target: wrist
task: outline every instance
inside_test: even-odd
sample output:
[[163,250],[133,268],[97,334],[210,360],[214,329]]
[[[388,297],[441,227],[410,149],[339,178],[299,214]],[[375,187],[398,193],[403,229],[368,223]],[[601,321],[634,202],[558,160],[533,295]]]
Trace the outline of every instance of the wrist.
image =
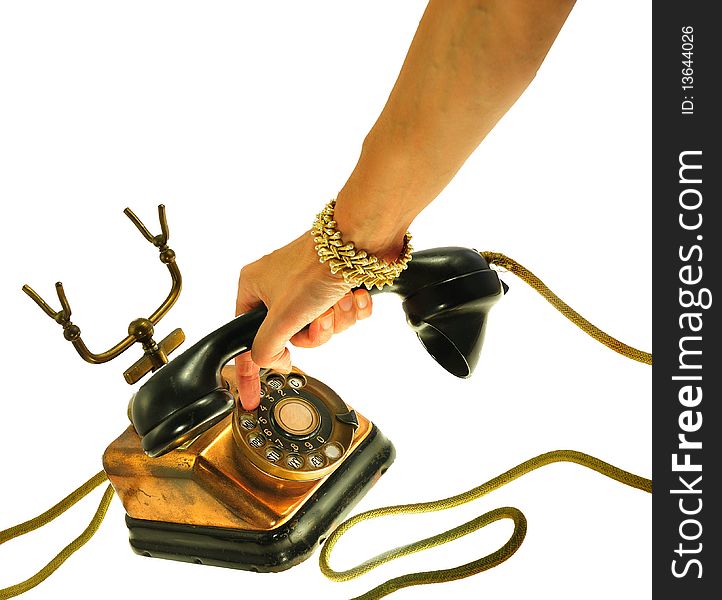
[[373,216],[360,217],[352,211],[341,210],[337,208],[335,216],[337,228],[341,233],[345,242],[352,242],[356,248],[362,250],[381,259],[392,261],[398,257],[404,245],[404,236],[408,227],[388,223],[382,218],[377,218]]
[[342,234],[344,241],[353,242],[356,247],[380,258],[390,261],[397,259],[403,247],[405,235],[415,215],[404,214],[404,202],[393,191],[376,189],[360,183],[352,177],[338,194],[334,214],[338,229]]

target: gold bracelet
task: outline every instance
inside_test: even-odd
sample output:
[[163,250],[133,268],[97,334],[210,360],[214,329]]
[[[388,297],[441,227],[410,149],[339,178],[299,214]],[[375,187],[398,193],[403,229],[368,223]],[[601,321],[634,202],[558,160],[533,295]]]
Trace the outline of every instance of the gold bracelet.
[[380,290],[385,285],[390,285],[406,267],[411,258],[412,248],[410,244],[411,236],[407,231],[399,257],[391,262],[381,259],[362,250],[356,249],[353,242],[344,242],[341,233],[336,228],[336,223],[334,219],[335,199],[332,199],[317,216],[314,222],[311,233],[316,244],[315,248],[322,263],[328,262],[332,274],[340,274],[346,282],[354,286],[364,285],[370,291],[374,285]]

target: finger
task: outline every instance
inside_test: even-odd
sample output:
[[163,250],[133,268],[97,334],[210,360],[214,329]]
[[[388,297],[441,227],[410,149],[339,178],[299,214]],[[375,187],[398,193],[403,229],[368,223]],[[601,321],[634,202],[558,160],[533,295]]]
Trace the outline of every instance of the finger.
[[296,347],[310,348],[315,346],[311,340],[311,329],[312,323],[303,328],[302,330],[292,336],[289,341]]
[[269,367],[282,373],[287,374],[291,371],[292,365],[290,351],[284,347],[283,351],[280,357]]
[[256,335],[251,352],[254,362],[262,368],[272,368],[284,372],[289,371],[291,366],[290,354],[285,345],[299,326],[285,322],[276,315],[272,309],[268,314],[261,325]]
[[252,361],[251,352],[245,352],[235,357],[236,383],[240,401],[244,409],[249,410],[254,410],[260,403],[260,392],[259,367]]
[[334,311],[331,307],[306,327],[290,338],[291,343],[298,347],[311,348],[321,345],[329,340],[333,334],[334,330]]
[[239,283],[236,302],[236,316],[244,313],[261,304],[260,299],[243,285],[243,283]]
[[372,313],[372,298],[368,291],[364,289],[358,289],[353,291],[353,295],[356,306],[356,316],[357,320],[361,320],[370,317]]
[[344,296],[333,306],[334,324],[334,333],[339,333],[351,326],[356,322],[356,306],[353,294],[350,292]]

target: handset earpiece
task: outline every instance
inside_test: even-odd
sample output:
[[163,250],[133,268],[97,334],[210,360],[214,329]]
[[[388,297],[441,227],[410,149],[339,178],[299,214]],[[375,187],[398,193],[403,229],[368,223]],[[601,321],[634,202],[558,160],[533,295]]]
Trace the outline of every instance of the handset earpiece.
[[486,260],[475,250],[459,247],[445,247],[415,252],[406,269],[388,290],[400,294],[403,299],[402,306],[408,322],[429,354],[449,373],[462,378],[469,377],[476,367],[485,335],[488,311],[509,289],[499,278],[496,271],[490,269]]
[[[468,377],[476,367],[485,332],[488,310],[505,292],[506,288],[478,252],[467,248],[448,247],[416,252],[408,267],[392,285],[382,289],[402,296],[407,321],[431,356],[449,372],[459,377]],[[218,423],[234,409],[234,399],[221,377],[221,368],[234,357],[250,349],[256,334],[267,312],[265,307],[259,307],[238,317],[206,336],[154,374],[133,396],[129,409],[131,420],[142,441],[143,450],[152,457],[163,455]]]

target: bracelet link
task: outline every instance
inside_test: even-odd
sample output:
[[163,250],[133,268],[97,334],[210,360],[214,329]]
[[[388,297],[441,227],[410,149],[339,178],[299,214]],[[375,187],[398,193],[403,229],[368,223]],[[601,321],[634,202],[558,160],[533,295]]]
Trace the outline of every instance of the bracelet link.
[[391,262],[381,259],[361,249],[357,249],[352,242],[345,242],[340,231],[336,229],[337,225],[334,219],[335,199],[332,199],[317,216],[311,231],[320,262],[328,263],[332,274],[340,274],[346,282],[354,286],[364,285],[369,291],[375,286],[379,289],[391,284],[407,266],[411,258],[412,248],[410,243],[411,235],[407,231],[404,237],[403,246],[398,258]]

